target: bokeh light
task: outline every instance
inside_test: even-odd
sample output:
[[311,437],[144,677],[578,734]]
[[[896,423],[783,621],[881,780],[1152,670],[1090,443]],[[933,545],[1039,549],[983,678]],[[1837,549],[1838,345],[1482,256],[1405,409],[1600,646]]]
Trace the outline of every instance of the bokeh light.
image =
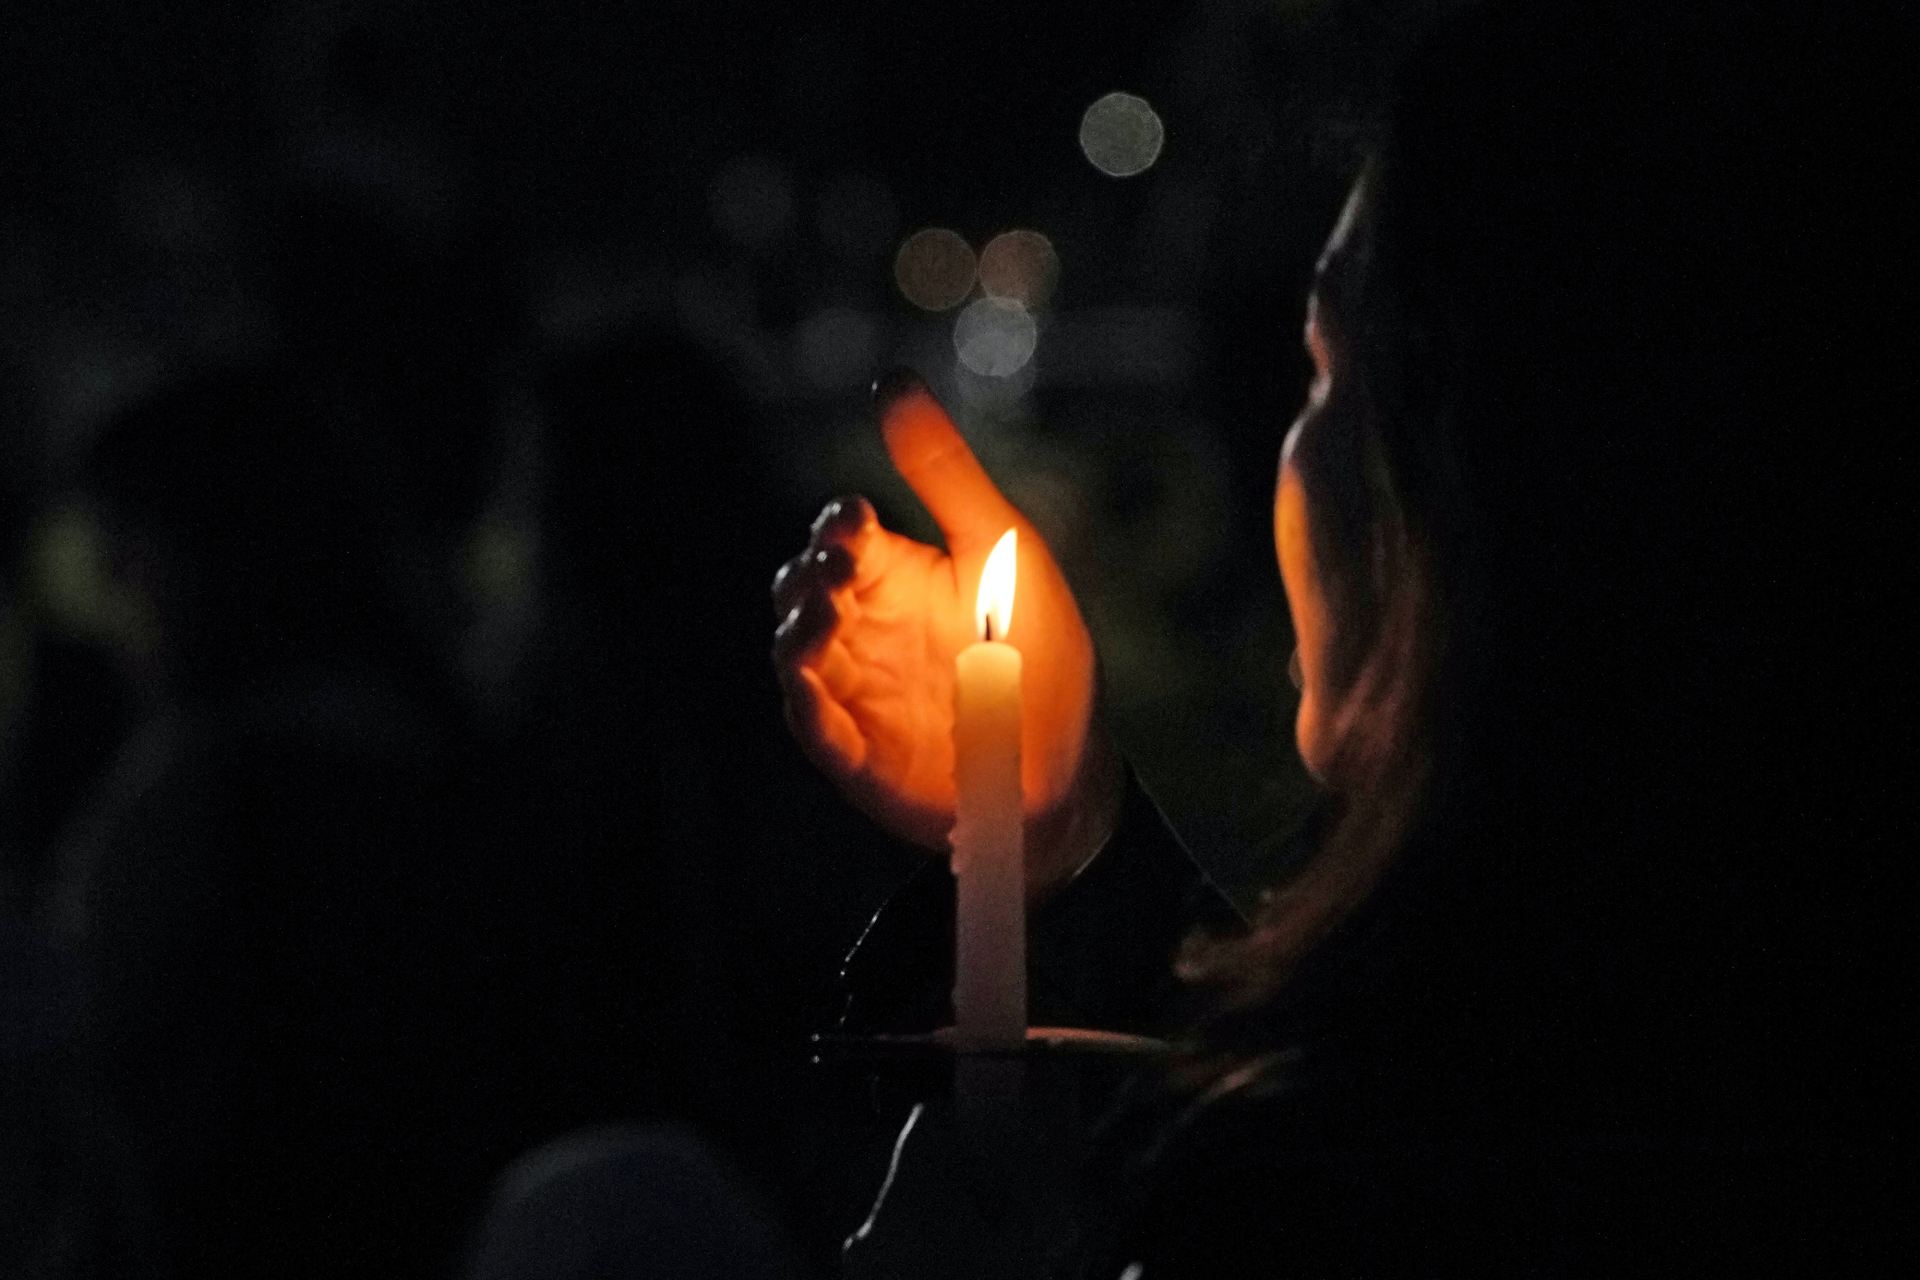
[[1023,305],[1011,299],[985,297],[972,302],[960,314],[954,327],[954,345],[960,362],[967,368],[986,377],[1007,378],[1029,364],[1037,345],[1038,331],[1033,317]]
[[904,297],[916,306],[928,311],[943,311],[959,305],[971,292],[976,278],[977,264],[973,250],[963,237],[949,229],[935,227],[916,231],[902,243],[895,260],[895,279]]
[[1043,306],[1051,297],[1058,279],[1059,259],[1047,237],[1033,230],[1017,229],[1002,233],[989,242],[980,255],[978,273],[982,289],[990,297],[1013,300],[1032,310]]
[[525,605],[531,600],[536,573],[532,540],[527,530],[502,520],[487,520],[477,526],[469,537],[464,568],[468,592],[485,607],[508,608]]
[[1152,106],[1139,96],[1114,91],[1095,101],[1083,115],[1078,136],[1081,149],[1091,163],[1102,172],[1113,177],[1127,177],[1137,175],[1152,166],[1160,155],[1164,141],[1164,126]]
[[959,401],[977,423],[1004,419],[1025,421],[1027,403],[1036,383],[1036,361],[1030,359],[1016,371],[1006,376],[991,376],[977,373],[962,362],[956,362],[953,385]]

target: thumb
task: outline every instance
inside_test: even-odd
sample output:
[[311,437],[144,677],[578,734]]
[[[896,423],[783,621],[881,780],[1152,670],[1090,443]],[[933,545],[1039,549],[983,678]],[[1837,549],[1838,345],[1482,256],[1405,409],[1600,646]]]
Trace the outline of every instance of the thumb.
[[872,392],[887,449],[895,467],[935,520],[946,540],[949,552],[958,556],[986,549],[1021,518],[984,470],[948,414],[917,373],[900,368],[877,381]]

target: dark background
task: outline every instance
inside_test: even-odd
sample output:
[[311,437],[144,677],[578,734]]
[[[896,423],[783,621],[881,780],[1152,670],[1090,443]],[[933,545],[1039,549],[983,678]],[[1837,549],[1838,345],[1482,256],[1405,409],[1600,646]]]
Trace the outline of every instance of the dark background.
[[[98,781],[147,713],[136,672],[157,642],[153,607],[115,570],[103,517],[81,483],[106,423],[180,378],[304,340],[339,384],[394,388],[364,462],[301,495],[324,514],[335,493],[414,513],[447,553],[421,570],[410,607],[461,638],[449,665],[481,724],[559,778],[582,774],[579,828],[529,809],[488,833],[537,865],[634,814],[641,854],[605,889],[697,903],[676,963],[712,964],[681,989],[727,1006],[733,1056],[781,1064],[797,1057],[847,943],[917,856],[879,840],[810,774],[786,740],[769,664],[768,581],[827,497],[865,491],[895,528],[932,530],[887,466],[866,401],[875,374],[905,361],[940,390],[989,468],[1049,538],[1081,595],[1104,660],[1107,702],[1125,750],[1206,867],[1243,899],[1280,865],[1316,801],[1291,747],[1290,637],[1268,519],[1277,450],[1307,381],[1297,333],[1314,260],[1356,170],[1385,70],[1439,0],[1219,0],[1177,5],[973,3],[921,5],[325,3],[128,5],[78,1],[11,9],[0,53],[0,478],[9,572],[0,605],[0,906],[29,919],[73,827],[99,808]],[[902,242],[922,227],[952,228],[977,251],[1010,228],[1047,236],[1060,264],[1031,359],[1005,379],[970,373],[955,358],[956,308],[927,312],[902,297],[893,266]],[[1083,111],[1114,89],[1141,95],[1165,124],[1158,162],[1126,179],[1096,170],[1076,142]],[[829,1143],[780,1067],[740,1086],[792,1126],[773,1146]],[[136,465],[191,525],[194,464],[161,450]],[[262,422],[234,456],[270,457],[285,423]],[[762,1151],[773,1184],[818,1172]]]
[[[526,329],[498,343],[500,359],[587,343],[636,316],[681,328],[724,361],[757,411],[733,443],[777,478],[772,500],[711,514],[797,546],[813,509],[836,491],[870,491],[891,521],[927,527],[886,471],[861,395],[874,370],[906,358],[943,389],[988,462],[1057,542],[1101,640],[1114,712],[1129,752],[1209,862],[1241,884],[1262,842],[1298,819],[1306,794],[1289,746],[1286,629],[1266,520],[1274,454],[1305,380],[1295,334],[1312,261],[1351,176],[1382,61],[1430,4],[1269,2],[1180,5],[719,6],[342,4],[128,6],[87,2],[16,10],[0,70],[8,198],[0,217],[0,340],[25,381],[26,410],[5,428],[30,467],[74,448],[101,414],[180,365],[261,341],[263,267],[275,228],[261,211],[285,183],[336,184],[427,236],[479,237]],[[922,226],[953,227],[978,249],[1002,229],[1031,227],[1052,239],[1062,266],[1031,370],[957,397],[950,314],[919,312],[895,288],[889,267],[900,240]],[[502,473],[476,566],[491,609],[522,608],[529,588],[528,419],[504,405],[494,423]],[[1159,163],[1132,179],[1107,178],[1078,152],[1075,129],[1088,104],[1116,88],[1150,100],[1167,127]],[[100,626],[104,606],[76,576],[73,522],[42,518],[32,548],[54,591]],[[712,582],[714,593],[760,593],[762,581]],[[771,705],[739,708],[777,732]]]

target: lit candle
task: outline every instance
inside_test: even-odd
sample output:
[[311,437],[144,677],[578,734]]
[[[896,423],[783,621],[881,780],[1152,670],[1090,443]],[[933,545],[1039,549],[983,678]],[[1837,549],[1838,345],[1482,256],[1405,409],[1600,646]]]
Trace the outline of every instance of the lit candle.
[[954,732],[956,819],[950,838],[953,870],[957,880],[955,1020],[958,1037],[972,1043],[1007,1044],[1024,1042],[1026,1027],[1025,893],[1020,749],[1022,657],[1005,639],[1010,629],[1016,574],[1016,530],[1010,528],[995,546],[982,573],[976,604],[976,626],[982,640],[963,649],[956,661]]

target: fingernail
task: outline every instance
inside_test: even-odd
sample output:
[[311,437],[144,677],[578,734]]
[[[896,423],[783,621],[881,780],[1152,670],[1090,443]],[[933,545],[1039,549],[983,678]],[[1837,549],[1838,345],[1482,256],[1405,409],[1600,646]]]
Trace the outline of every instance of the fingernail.
[[875,520],[870,504],[863,497],[851,496],[834,499],[825,506],[810,527],[816,536],[836,526],[863,528]]
[[871,391],[873,407],[877,415],[883,416],[898,401],[916,393],[928,394],[927,385],[918,373],[910,368],[899,366],[882,375],[873,383]]

